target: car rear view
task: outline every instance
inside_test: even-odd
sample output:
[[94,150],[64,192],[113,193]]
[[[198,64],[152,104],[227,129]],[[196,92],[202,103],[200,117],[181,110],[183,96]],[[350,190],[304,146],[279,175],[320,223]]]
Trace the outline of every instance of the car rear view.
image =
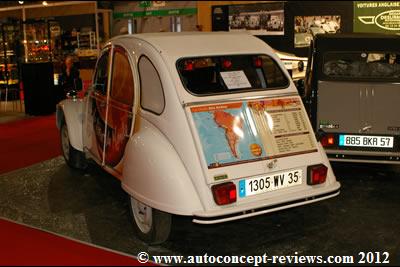
[[216,223],[241,218],[308,203],[337,195],[340,185],[336,180],[324,152],[318,144],[301,100],[295,90],[287,90],[293,85],[279,64],[271,56],[264,54],[245,54],[180,58],[176,64],[183,85],[189,93],[198,97],[198,101],[186,104],[186,112],[201,159],[206,181],[215,202],[211,209],[196,213],[195,223]]
[[[314,117],[316,130],[321,129],[325,132],[322,143],[331,159],[338,161],[373,162],[382,163],[400,163],[400,121],[398,117],[400,110],[399,102],[400,98],[399,84],[400,80],[400,65],[399,36],[388,36],[384,37],[379,36],[365,37],[347,37],[339,39],[336,43],[344,42],[351,43],[351,46],[341,50],[340,47],[319,47],[320,42],[316,41],[316,54],[314,58],[314,89],[311,112]],[[336,37],[330,38],[324,37],[322,41],[329,40]]]

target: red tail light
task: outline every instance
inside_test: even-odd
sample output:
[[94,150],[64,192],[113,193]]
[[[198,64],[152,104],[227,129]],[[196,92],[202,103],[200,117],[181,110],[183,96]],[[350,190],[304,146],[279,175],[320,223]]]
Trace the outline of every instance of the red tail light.
[[310,185],[322,184],[323,183],[326,181],[328,169],[325,165],[321,164],[316,165],[308,166],[307,171],[307,184]]
[[235,184],[231,182],[227,182],[227,183],[218,184],[212,186],[212,191],[215,202],[219,205],[224,205],[236,202],[236,197],[237,193],[236,192],[236,188]]
[[223,60],[223,66],[226,70],[227,69],[231,68],[232,64],[232,62],[231,61],[226,59],[227,60]]
[[332,134],[327,134],[327,135],[321,138],[321,142],[322,146],[326,147],[335,145],[335,136]]
[[261,67],[262,67],[262,59],[259,57],[258,57],[254,59],[254,66],[258,68]]
[[184,70],[187,71],[192,71],[194,69],[194,65],[193,61],[186,61],[184,65]]

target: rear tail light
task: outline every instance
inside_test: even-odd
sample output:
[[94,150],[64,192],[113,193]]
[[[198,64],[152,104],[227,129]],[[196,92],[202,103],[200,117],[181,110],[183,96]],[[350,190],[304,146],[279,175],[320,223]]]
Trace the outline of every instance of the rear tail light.
[[194,62],[192,61],[186,61],[184,64],[184,70],[187,71],[192,71],[194,68]]
[[256,57],[254,60],[254,66],[258,68],[262,67],[262,59],[260,57]]
[[223,61],[223,67],[226,69],[230,69],[232,66],[232,62],[230,60],[226,59],[224,60]]
[[326,181],[328,169],[325,165],[321,164],[316,165],[308,166],[307,171],[307,184],[310,185],[322,184],[323,183]]
[[335,145],[335,136],[332,134],[328,134],[324,136],[321,139],[321,143],[323,147],[327,147]]
[[227,183],[218,184],[212,186],[212,191],[215,203],[219,205],[224,205],[236,202],[236,194],[237,196],[236,188],[235,184],[231,182],[227,182]]

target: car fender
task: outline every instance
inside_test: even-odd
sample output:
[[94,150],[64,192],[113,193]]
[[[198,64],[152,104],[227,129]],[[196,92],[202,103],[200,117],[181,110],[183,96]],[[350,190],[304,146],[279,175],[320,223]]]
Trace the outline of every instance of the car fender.
[[193,215],[193,212],[203,209],[201,202],[193,184],[189,174],[178,154],[172,145],[164,135],[153,125],[142,118],[138,118],[141,119],[140,130],[131,137],[126,147],[122,179],[122,188],[130,195],[134,198],[153,208],[166,212],[179,215]]
[[84,101],[80,100],[67,99],[62,101],[57,105],[56,114],[56,118],[57,128],[60,129],[64,119],[67,126],[69,137],[70,143],[73,148],[80,151],[83,151],[83,138],[82,132],[83,126],[82,128],[83,122],[83,110]]
[[328,184],[337,184],[338,188],[340,188],[340,182],[337,181],[331,165],[324,148],[320,142],[318,140],[317,144],[319,153],[320,153],[322,159],[322,163],[327,167],[328,167],[327,181]]

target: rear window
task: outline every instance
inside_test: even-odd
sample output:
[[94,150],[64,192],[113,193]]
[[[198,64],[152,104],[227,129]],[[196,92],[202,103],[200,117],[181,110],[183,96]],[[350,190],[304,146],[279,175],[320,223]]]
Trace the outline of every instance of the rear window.
[[388,52],[329,52],[324,55],[323,66],[323,73],[330,78],[337,78],[361,80],[400,80],[400,53]]
[[184,58],[177,61],[177,68],[183,84],[186,89],[190,92],[197,95],[201,95],[220,94],[236,92],[283,88],[289,86],[289,81],[277,63],[270,57],[266,55],[233,55],[229,56],[216,56],[189,58]]

